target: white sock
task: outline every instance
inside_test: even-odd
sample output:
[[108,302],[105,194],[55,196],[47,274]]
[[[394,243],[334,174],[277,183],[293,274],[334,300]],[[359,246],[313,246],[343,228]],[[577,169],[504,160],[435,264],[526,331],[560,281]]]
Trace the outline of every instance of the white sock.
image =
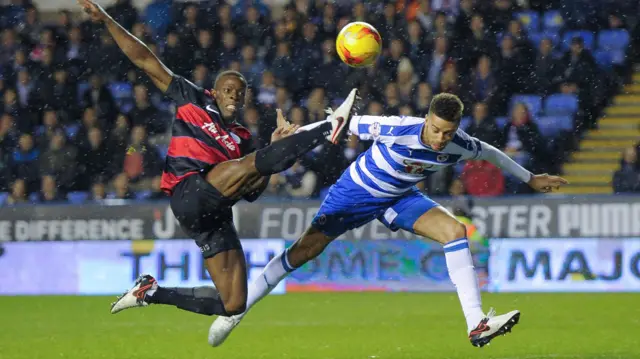
[[282,280],[295,270],[289,263],[287,257],[288,251],[286,250],[279,255],[273,258],[266,266],[261,274],[248,286],[247,309],[239,316],[243,317],[253,305],[270,293],[278,284]]
[[474,267],[472,257],[470,252],[467,238],[462,238],[450,242],[444,245],[444,249],[447,267],[450,278],[456,288],[461,305],[467,324],[467,333],[476,327],[485,316],[482,310],[481,296],[476,273]]

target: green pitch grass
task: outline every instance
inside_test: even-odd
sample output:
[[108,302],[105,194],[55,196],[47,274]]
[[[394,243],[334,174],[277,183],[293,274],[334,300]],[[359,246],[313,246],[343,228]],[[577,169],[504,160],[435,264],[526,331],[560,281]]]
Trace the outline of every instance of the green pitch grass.
[[0,297],[0,358],[5,359],[126,359],[198,359],[207,358],[230,359],[370,359],[479,358],[508,359],[565,358],[588,359],[640,358],[640,294],[493,294],[484,296],[485,307],[494,306],[500,313],[517,308],[522,311],[521,321],[509,335],[497,338],[490,346],[481,349],[472,347],[465,335],[465,326],[455,294],[354,293],[336,294],[291,294],[268,297],[250,313],[222,347],[212,348],[207,345],[207,334],[212,318],[193,314],[165,306],[131,309],[115,315],[109,314],[109,303],[114,298],[98,297]]

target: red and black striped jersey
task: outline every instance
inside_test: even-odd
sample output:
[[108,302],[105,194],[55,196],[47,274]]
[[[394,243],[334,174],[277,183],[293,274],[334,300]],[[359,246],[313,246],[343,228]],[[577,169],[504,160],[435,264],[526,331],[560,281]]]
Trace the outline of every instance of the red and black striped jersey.
[[217,164],[233,159],[237,159],[253,151],[250,131],[236,123],[225,125],[217,106],[210,92],[175,74],[165,94],[176,102],[176,119],[172,123],[172,136],[169,146],[161,183],[161,189],[166,193],[171,194],[175,186],[187,176],[202,172],[207,172]]

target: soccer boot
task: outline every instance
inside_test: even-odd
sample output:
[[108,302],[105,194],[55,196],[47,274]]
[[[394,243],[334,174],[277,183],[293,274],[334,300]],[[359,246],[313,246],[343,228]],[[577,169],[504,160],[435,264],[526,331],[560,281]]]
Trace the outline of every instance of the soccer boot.
[[154,277],[150,275],[141,275],[136,281],[133,287],[122,295],[111,305],[111,314],[115,314],[123,310],[135,307],[142,307],[147,306],[150,304],[144,300],[148,291],[152,289],[157,289],[158,285]]
[[327,140],[334,144],[338,144],[340,141],[348,131],[350,119],[353,114],[354,106],[357,96],[357,89],[353,88],[342,104],[334,111],[326,111],[330,114],[329,118],[331,121],[333,127],[327,138]]
[[483,318],[480,322],[469,334],[469,339],[472,345],[478,347],[482,347],[490,343],[492,339],[493,339],[499,335],[504,335],[512,330],[513,326],[519,323],[520,313],[518,309],[502,315],[495,316],[495,312],[492,308],[484,319]]
[[219,316],[212,324],[209,331],[208,337],[208,341],[211,346],[216,347],[222,344],[230,334],[235,327],[239,324],[242,318],[242,314],[229,317]]

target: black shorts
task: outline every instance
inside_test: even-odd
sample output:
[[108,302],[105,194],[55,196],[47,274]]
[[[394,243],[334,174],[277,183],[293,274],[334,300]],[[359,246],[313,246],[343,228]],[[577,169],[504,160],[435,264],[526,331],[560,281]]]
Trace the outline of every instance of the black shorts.
[[232,208],[236,201],[226,198],[215,188],[207,182],[203,174],[195,174],[185,178],[174,187],[170,202],[171,208],[181,227],[185,233],[195,240],[205,258],[210,258],[220,252],[242,248],[238,235],[233,223]]

